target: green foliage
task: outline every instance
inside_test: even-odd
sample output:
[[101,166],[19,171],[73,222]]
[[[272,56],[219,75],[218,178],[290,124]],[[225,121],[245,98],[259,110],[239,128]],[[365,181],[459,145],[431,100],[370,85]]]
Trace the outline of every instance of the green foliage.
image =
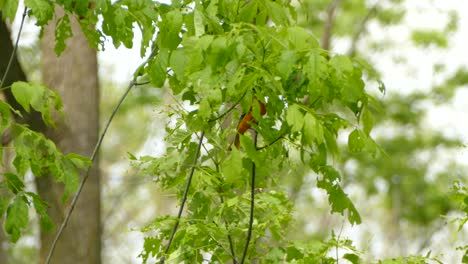
[[[186,212],[181,219],[165,216],[158,218],[141,230],[147,234],[141,256],[143,262],[164,258],[169,262],[199,263],[209,253],[213,261],[224,263],[241,257],[249,222],[251,176],[256,175],[256,195],[252,239],[247,258],[253,262],[334,263],[342,259],[354,264],[363,261],[350,240],[342,240],[333,235],[329,241],[289,241],[287,232],[292,224],[293,202],[282,183],[285,179],[300,182],[306,172],[316,178],[317,187],[326,191],[331,212],[345,216],[351,224],[361,224],[361,217],[356,207],[343,189],[343,181],[359,181],[371,195],[376,189],[376,178],[383,179],[388,187],[389,198],[397,190],[405,203],[402,207],[402,216],[414,223],[428,224],[453,207],[441,194],[442,177],[436,177],[436,185],[424,181],[428,166],[410,167],[414,153],[421,150],[421,145],[431,149],[439,145],[450,147],[460,143],[437,134],[428,136],[416,135],[416,140],[403,136],[379,139],[380,147],[371,136],[373,130],[388,121],[413,128],[420,126],[421,111],[415,108],[415,101],[426,100],[427,96],[418,94],[405,98],[389,98],[389,105],[381,105],[366,91],[366,80],[376,81],[380,92],[386,91],[378,72],[363,58],[351,58],[321,49],[313,32],[320,34],[326,21],[324,13],[331,1],[316,0],[302,1],[295,6],[286,1],[259,0],[249,1],[172,1],[169,5],[148,0],[130,1],[49,1],[33,0],[25,2],[40,27],[52,18],[54,5],[65,8],[65,15],[57,20],[55,52],[59,55],[65,48],[65,40],[71,36],[70,17],[76,17],[92,47],[103,47],[104,38],[112,38],[114,46],[134,47],[134,26],[142,32],[141,57],[150,54],[147,62],[135,72],[137,77],[145,75],[154,87],[168,87],[182,106],[168,113],[170,120],[166,127],[166,153],[160,157],[131,157],[164,191],[174,193],[179,200],[187,198]],[[34,194],[24,191],[23,175],[30,169],[35,176],[50,174],[65,185],[65,198],[77,188],[78,170],[90,165],[88,160],[77,155],[62,155],[49,140],[23,126],[10,123],[9,105],[0,102],[1,123],[0,132],[12,128],[16,154],[13,164],[16,170],[5,174],[2,187],[9,190],[9,197],[0,199],[0,213],[6,212],[6,230],[15,242],[28,221],[27,208],[33,205],[46,229],[52,225],[46,213],[47,204]],[[392,1],[393,7],[368,6],[365,0],[343,1],[332,32],[340,37],[359,36],[367,19],[375,19],[383,26],[402,22],[406,11],[401,5],[405,1]],[[51,111],[61,107],[58,97],[43,86],[16,82],[12,87],[13,95],[28,113],[31,109],[41,112],[46,124],[53,125]],[[446,47],[448,42],[446,33],[455,30],[458,18],[452,14],[444,32],[415,30],[411,36],[416,45]],[[239,119],[249,111],[256,121],[249,124],[258,135],[254,138],[250,132],[240,135],[240,149],[229,141],[235,137]],[[459,71],[447,84],[451,91],[442,86],[434,94],[443,98],[451,97],[456,87],[465,83],[465,71]],[[425,263],[436,260],[427,255],[383,260],[378,263]],[[18,1],[0,1],[6,19],[13,19]],[[352,160],[358,163],[358,175],[339,170],[338,163]],[[194,162],[198,137],[202,130],[205,136],[199,161]],[[195,165],[195,173],[187,197],[183,197],[186,178]],[[166,244],[176,223],[180,226],[166,255]],[[348,133],[346,148],[342,149],[336,138],[344,133]],[[465,190],[458,188],[454,197],[465,204]],[[330,257],[338,248],[346,251],[342,256]],[[98,19],[102,19],[102,29],[94,29]],[[295,168],[298,164],[305,168],[299,176]],[[258,101],[266,106],[266,114],[262,114]],[[429,201],[434,207],[423,207],[420,202]],[[395,158],[389,161],[384,150]]]
[[8,207],[6,216],[5,225],[5,230],[11,237],[11,242],[17,242],[19,238],[21,233],[21,229],[25,228],[28,222],[28,205],[23,195],[21,195],[16,197]]
[[57,55],[59,55],[64,51],[66,47],[65,40],[73,36],[73,34],[70,23],[70,19],[68,15],[65,15],[57,20],[57,24],[55,32],[55,36],[56,44],[54,50],[55,51]]
[[52,2],[51,1],[37,0],[25,0],[25,4],[29,9],[30,7],[30,15],[32,15],[37,19],[37,23],[35,23],[39,26],[43,26],[46,25],[48,21],[52,19],[54,12],[54,6]]
[[411,256],[394,258],[382,260],[379,261],[378,264],[426,264],[437,263],[441,264],[444,262],[442,262],[436,258],[431,257],[428,255],[426,256]]
[[[29,217],[29,207],[33,207],[39,217],[42,228],[49,230],[53,228],[53,224],[47,213],[48,204],[36,194],[25,190],[24,177],[30,170],[36,177],[49,176],[54,177],[56,181],[64,184],[65,188],[63,199],[66,199],[77,189],[80,169],[87,169],[91,164],[89,159],[73,153],[66,155],[62,154],[56,147],[54,143],[39,132],[33,131],[26,126],[14,122],[11,118],[10,109],[20,115],[19,109],[13,109],[6,103],[1,100],[0,105],[1,122],[0,133],[9,130],[13,141],[12,145],[15,155],[13,161],[14,170],[3,172],[0,187],[2,195],[0,202],[0,216],[6,211],[4,227],[12,242],[17,242],[27,225]],[[32,109],[41,113],[44,123],[54,126],[53,113],[62,113],[62,102],[56,93],[42,85],[22,82],[16,82],[11,87],[13,95],[17,101],[28,114]],[[4,147],[0,146],[0,155]]]
[[447,47],[448,43],[448,41],[444,32],[440,32],[433,30],[428,31],[420,30],[416,30],[412,32],[412,40],[418,45],[425,47],[432,45],[436,47],[443,48]]
[[1,0],[0,3],[0,9],[2,12],[2,19],[8,19],[9,21],[13,21],[16,15],[17,10],[19,2],[19,0]]
[[[364,132],[357,130],[365,146],[356,150],[376,153],[376,145],[369,135],[373,125],[372,113],[364,110],[372,97],[365,93],[360,65],[343,55],[332,55],[318,48],[317,40],[304,29],[295,25],[295,9],[287,4],[270,1],[255,1],[238,7],[227,1],[206,1],[186,8],[189,3],[158,6],[157,27],[161,30],[156,40],[157,48],[144,71],[158,88],[167,82],[174,94],[195,108],[190,112],[180,109],[171,114],[173,121],[166,127],[168,147],[163,157],[141,157],[138,162],[145,174],[150,175],[166,190],[173,190],[181,199],[188,171],[193,164],[194,154],[197,147],[194,136],[196,132],[205,131],[206,142],[189,191],[187,214],[182,218],[167,257],[163,252],[176,219],[164,217],[157,219],[143,230],[159,234],[146,239],[142,256],[144,263],[151,257],[164,257],[168,260],[195,262],[202,260],[202,252],[211,252],[217,261],[225,262],[233,258],[231,250],[239,257],[244,244],[249,212],[249,185],[253,163],[255,163],[257,188],[253,234],[254,247],[249,249],[249,258],[258,258],[262,252],[270,252],[274,244],[280,245],[275,252],[284,252],[289,247],[285,240],[285,231],[289,225],[292,206],[282,187],[277,184],[281,177],[296,177],[287,170],[289,153],[296,153],[301,162],[318,175],[317,186],[328,193],[331,211],[347,216],[351,224],[362,222],[359,213],[340,185],[341,175],[327,161],[328,155],[339,155],[336,139],[340,131],[362,118]],[[228,150],[230,144],[225,140],[235,134],[236,120],[226,128],[221,125],[228,116],[235,118],[242,112],[250,111],[258,122],[252,125],[258,133],[258,146],[248,134],[240,135],[241,150]],[[261,117],[256,99],[266,105],[266,115]],[[357,261],[354,255],[346,255],[350,261]],[[345,115],[330,109],[337,106]],[[310,260],[303,254],[303,263]],[[350,141],[352,147],[360,142]],[[228,109],[227,105],[239,105]]]
[[459,222],[459,226],[458,230],[460,231],[463,227],[468,221],[468,188],[458,181],[456,181],[453,186],[452,189],[452,193],[450,198],[457,203],[460,212],[463,212],[464,216],[457,219]]
[[50,126],[54,126],[54,123],[52,119],[51,114],[53,110],[60,110],[59,112],[61,113],[62,102],[57,93],[53,91],[46,88],[45,86],[31,83],[21,82],[14,82],[11,88],[13,94],[18,103],[23,107],[26,112],[30,113],[30,106],[35,110],[41,113],[43,120],[46,124]]

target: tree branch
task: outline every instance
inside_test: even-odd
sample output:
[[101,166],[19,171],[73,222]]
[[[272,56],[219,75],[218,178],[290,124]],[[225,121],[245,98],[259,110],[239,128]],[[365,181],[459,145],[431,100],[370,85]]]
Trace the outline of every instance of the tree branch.
[[322,36],[321,43],[321,47],[326,50],[329,50],[331,45],[332,30],[335,18],[335,12],[341,2],[341,0],[335,0],[328,6],[327,11],[327,16]]
[[348,52],[347,51],[348,56],[352,57],[355,56],[357,48],[357,43],[360,39],[360,38],[365,31],[367,26],[367,23],[371,17],[372,18],[377,12],[377,4],[376,4],[371,8],[370,8],[368,12],[361,22],[358,29],[354,34],[351,41],[351,46]]
[[[251,197],[250,212],[250,216],[248,230],[246,241],[241,261],[240,263],[243,264],[245,261],[251,238],[253,227],[254,215],[255,195],[255,190],[256,170],[256,165],[254,161],[252,161],[252,170],[251,175],[252,173],[251,184]],[[257,138],[258,134],[255,130],[254,139],[254,145],[256,148],[257,142]]]
[[[45,263],[49,264],[54,252],[57,243],[66,226],[75,207],[86,182],[89,176],[90,168],[88,168],[85,175],[81,181],[77,192],[73,198],[69,209],[53,241],[51,246]],[[131,81],[127,89],[120,99],[118,103],[114,109],[105,126],[103,131],[100,136],[91,156],[91,162],[94,162],[103,140],[112,121],[115,115],[123,102],[131,90],[134,86],[134,82]]]
[[[169,250],[173,240],[178,228],[183,211],[188,195],[188,193],[194,173],[200,152],[205,132],[203,131],[200,136],[199,142],[197,148],[192,167],[189,176],[187,180],[186,186],[184,191],[182,200],[177,217],[176,222],[174,225],[169,241],[163,254],[167,254]],[[165,257],[163,256],[160,261],[161,264],[165,262]]]

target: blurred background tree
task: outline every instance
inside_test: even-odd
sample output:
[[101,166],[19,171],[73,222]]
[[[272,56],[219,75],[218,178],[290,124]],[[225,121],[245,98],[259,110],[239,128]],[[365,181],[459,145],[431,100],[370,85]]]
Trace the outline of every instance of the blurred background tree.
[[[381,77],[386,86],[386,96],[379,96],[372,111],[375,126],[372,135],[389,156],[379,155],[375,157],[350,153],[347,146],[341,146],[345,156],[336,162],[343,172],[346,189],[352,196],[364,220],[361,227],[343,227],[344,220],[320,212],[328,209],[326,203],[322,203],[324,195],[311,190],[315,184],[314,177],[305,173],[303,178],[294,179],[291,184],[294,196],[298,199],[298,216],[303,227],[311,237],[323,238],[330,235],[330,229],[350,237],[360,245],[358,248],[368,249],[368,259],[431,253],[445,255],[442,259],[450,263],[460,262],[460,252],[454,253],[460,238],[454,240],[453,227],[447,224],[456,209],[455,205],[448,197],[453,181],[466,179],[466,163],[461,163],[460,154],[467,136],[453,133],[453,127],[434,125],[435,120],[434,109],[452,105],[457,97],[465,98],[468,81],[468,70],[458,62],[448,62],[445,57],[457,44],[453,38],[459,29],[459,16],[456,5],[439,1],[339,1],[319,1],[302,1],[298,15],[302,16],[302,25],[311,29],[322,41],[322,46],[338,53],[345,53],[353,56],[367,64],[376,66],[367,72],[368,78]],[[447,115],[443,118],[458,122],[455,117]],[[301,236],[303,230],[299,227],[297,236]],[[377,89],[382,84],[376,83]],[[466,234],[460,236],[466,239]]]

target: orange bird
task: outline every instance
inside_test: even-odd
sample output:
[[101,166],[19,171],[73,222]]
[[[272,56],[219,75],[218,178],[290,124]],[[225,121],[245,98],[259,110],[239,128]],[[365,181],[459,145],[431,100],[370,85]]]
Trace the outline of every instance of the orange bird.
[[[243,116],[239,122],[239,123],[237,127],[237,133],[235,139],[231,144],[229,148],[230,150],[233,143],[238,150],[240,146],[240,135],[245,133],[247,130],[251,128],[251,123],[257,124],[259,122],[254,117],[252,113],[252,107],[251,107],[248,113],[244,115]],[[259,103],[260,109],[260,115],[263,116],[266,112],[266,106],[261,102],[255,99],[254,101]]]

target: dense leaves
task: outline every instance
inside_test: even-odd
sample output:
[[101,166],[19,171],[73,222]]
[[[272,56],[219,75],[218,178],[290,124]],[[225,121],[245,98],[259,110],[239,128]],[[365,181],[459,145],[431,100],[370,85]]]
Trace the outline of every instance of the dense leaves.
[[[370,97],[364,90],[364,82],[359,64],[344,55],[332,55],[318,48],[317,40],[304,29],[294,25],[294,7],[271,1],[255,1],[237,6],[225,1],[209,1],[187,7],[176,4],[159,8],[162,12],[157,23],[160,32],[156,40],[157,48],[145,69],[153,84],[159,87],[167,83],[177,97],[196,108],[191,111],[180,109],[172,114],[173,121],[167,128],[169,146],[165,155],[159,158],[141,157],[140,164],[146,174],[154,176],[164,189],[175,189],[180,196],[188,170],[193,164],[193,154],[196,147],[193,136],[197,131],[205,131],[207,140],[189,194],[188,214],[182,219],[167,260],[200,261],[202,252],[193,248],[202,248],[204,252],[213,252],[212,258],[224,262],[241,254],[248,224],[249,199],[248,186],[250,182],[252,163],[256,163],[257,195],[253,237],[256,247],[249,250],[252,259],[263,251],[268,252],[268,244],[259,243],[266,238],[284,246],[284,233],[290,221],[291,204],[278,182],[279,177],[295,177],[285,170],[291,153],[318,175],[317,186],[328,193],[332,212],[346,214],[352,224],[361,223],[359,213],[340,185],[341,174],[327,163],[327,155],[339,155],[336,141],[339,131],[357,122],[362,115],[364,132],[357,128],[354,133],[360,136],[350,136],[350,147],[356,152],[365,151],[375,154],[377,147],[369,135],[372,128],[372,113],[364,110]],[[163,257],[164,242],[170,234],[170,218],[160,218],[144,230],[158,230],[159,235],[146,240],[142,257],[145,262],[150,256]],[[235,136],[236,120],[240,113],[251,111],[257,124],[251,124],[258,133],[258,146],[249,134],[239,135],[241,150],[231,147],[228,138]],[[256,100],[266,105],[266,115],[261,117]],[[225,127],[227,118],[235,119]],[[339,111],[329,110],[338,107]]]
[[[351,263],[361,263],[360,254],[348,240],[334,236],[328,241],[289,241],[286,234],[292,223],[293,202],[281,184],[282,180],[304,177],[296,174],[295,165],[300,164],[308,174],[315,178],[318,187],[327,193],[330,211],[345,216],[352,225],[362,223],[358,210],[341,186],[346,177],[332,161],[345,157],[350,160],[357,154],[360,164],[371,164],[374,158],[387,156],[371,137],[372,129],[384,118],[375,116],[379,107],[366,88],[366,80],[376,81],[381,92],[386,91],[378,73],[363,58],[353,58],[321,49],[316,38],[311,32],[318,33],[327,1],[305,1],[299,4],[304,12],[298,12],[298,7],[286,1],[259,0],[249,1],[173,1],[167,4],[146,0],[130,1],[64,1],[26,0],[25,4],[40,27],[52,19],[54,8],[61,6],[65,10],[64,15],[56,20],[56,54],[63,52],[67,38],[71,37],[70,19],[77,19],[92,46],[102,48],[105,39],[110,38],[115,46],[134,47],[134,28],[140,29],[142,35],[140,55],[149,59],[136,72],[135,76],[149,78],[153,87],[168,87],[180,105],[168,114],[169,121],[166,127],[166,152],[160,157],[132,157],[135,163],[167,192],[175,193],[181,200],[190,169],[196,169],[189,191],[186,212],[180,220],[169,216],[158,217],[141,231],[147,233],[141,257],[144,263],[153,258],[174,262],[198,263],[209,258],[220,263],[237,262],[244,246],[250,208],[250,178],[256,175],[256,195],[252,242],[247,258],[254,262],[335,263],[339,257],[330,258],[330,250],[341,248],[347,252],[340,257]],[[10,106],[0,101],[0,133],[11,128],[16,154],[13,163],[16,171],[3,174],[2,187],[9,190],[11,196],[0,199],[0,213],[6,212],[5,228],[15,242],[28,222],[28,207],[34,207],[44,228],[52,228],[46,212],[47,204],[36,195],[24,190],[24,175],[30,171],[37,177],[50,174],[65,185],[65,199],[77,188],[79,170],[89,166],[89,160],[74,154],[62,155],[51,141],[23,126],[10,122]],[[387,25],[398,23],[404,18],[404,11],[395,0],[396,7],[367,7],[364,1],[353,1],[342,5],[342,16],[336,21],[335,34],[342,36],[352,31],[359,32],[362,18],[367,19],[376,12],[377,22]],[[47,124],[53,125],[52,112],[60,109],[60,101],[54,93],[41,85],[18,82],[11,87],[14,96],[26,112],[39,111]],[[443,32],[415,30],[412,35],[413,42],[425,46],[448,46]],[[5,19],[13,20],[19,1],[7,0],[0,3]],[[250,130],[239,135],[239,150],[234,142],[241,118],[250,113]],[[379,263],[424,263],[430,256],[383,260]],[[392,116],[404,124],[417,118],[413,111],[401,111]],[[198,137],[200,131],[205,133],[200,160],[194,162]],[[180,225],[168,253],[164,254],[175,223]],[[466,196],[463,187],[456,187],[455,200],[465,202]],[[347,135],[347,150],[341,150],[337,138],[341,134]],[[403,189],[404,194],[424,197],[424,190]],[[399,169],[395,164],[379,159],[392,173]],[[432,221],[436,213],[424,212],[422,221]],[[452,31],[457,24],[454,17],[445,32]],[[410,211],[406,211],[408,219],[419,221]],[[393,175],[384,175],[389,182],[395,181]],[[103,25],[97,29],[93,26],[100,20]],[[464,78],[462,71],[454,82]],[[261,105],[266,105],[266,114],[262,113]],[[449,205],[440,203],[440,207],[445,210]]]
[[[0,102],[1,124],[0,131],[9,130],[15,155],[13,159],[14,172],[3,172],[2,177],[2,183],[0,187],[3,193],[9,194],[1,198],[0,207],[2,215],[6,207],[5,230],[10,236],[12,242],[16,242],[27,225],[29,217],[29,207],[33,207],[38,215],[43,228],[49,230],[54,227],[47,213],[48,204],[36,194],[25,190],[24,178],[27,173],[32,172],[36,177],[51,176],[55,178],[57,182],[63,183],[65,187],[63,199],[67,199],[78,187],[80,169],[88,168],[91,164],[88,158],[75,154],[64,155],[58,150],[53,142],[40,133],[31,130],[26,126],[12,122],[9,111],[11,107],[3,101]],[[41,85],[16,81],[11,87],[13,95],[26,112],[33,110],[40,112],[45,123],[53,126],[55,122],[52,116],[62,116],[61,101],[55,92]],[[0,146],[0,155],[3,151],[3,146]],[[19,114],[19,110],[11,109]]]

